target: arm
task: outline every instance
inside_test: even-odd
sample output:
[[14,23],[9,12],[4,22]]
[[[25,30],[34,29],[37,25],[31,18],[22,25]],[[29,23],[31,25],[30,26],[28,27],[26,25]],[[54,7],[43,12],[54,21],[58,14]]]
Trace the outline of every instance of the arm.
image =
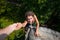
[[0,29],[0,40],[4,40],[5,38],[6,37],[10,34],[15,30],[19,30],[21,27],[22,26],[21,23],[15,23],[13,24],[6,27],[7,28]]
[[0,30],[0,40],[4,40],[5,38],[6,37],[14,31],[17,25],[18,24],[13,24],[11,25],[10,25],[7,27]]
[[36,34],[38,34],[39,22],[35,14],[34,16],[36,23]]
[[3,34],[7,34],[8,35],[14,31],[17,25],[18,24],[11,24],[13,25],[9,25],[9,26],[5,28],[0,30],[0,35]]
[[27,23],[27,21],[25,21],[22,23],[22,27],[25,27]]

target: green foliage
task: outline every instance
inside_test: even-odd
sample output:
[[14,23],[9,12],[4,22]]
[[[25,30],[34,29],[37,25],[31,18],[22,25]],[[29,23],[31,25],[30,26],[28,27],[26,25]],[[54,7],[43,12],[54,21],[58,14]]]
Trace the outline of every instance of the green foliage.
[[[60,0],[8,0],[6,1],[6,0],[0,0],[0,28],[4,28],[9,25],[16,22],[23,22],[25,20],[24,15],[26,11],[31,10],[35,12],[36,15],[36,14],[39,20],[40,23],[41,24],[43,25],[44,23],[46,23],[50,18],[54,11],[55,12],[56,9],[58,13],[58,10],[60,10]],[[24,32],[19,30],[18,30],[19,32],[17,32],[17,34],[15,34],[15,32],[14,32],[6,38],[6,40],[16,40],[16,39],[18,40],[21,39],[22,40],[23,39],[22,37],[19,38],[17,38],[17,36],[16,36],[18,34],[18,36],[21,36],[20,33],[24,35]],[[59,18],[60,18],[60,13],[59,16],[57,15],[58,17],[57,18],[60,20]],[[59,28],[59,25],[57,25],[58,28],[57,28],[58,30],[60,29],[58,29]],[[21,38],[22,38],[22,39]]]

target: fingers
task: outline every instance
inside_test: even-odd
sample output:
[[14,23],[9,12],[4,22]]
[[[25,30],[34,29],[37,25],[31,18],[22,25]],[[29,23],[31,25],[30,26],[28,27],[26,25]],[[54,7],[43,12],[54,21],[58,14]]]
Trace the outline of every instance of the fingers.
[[22,28],[22,24],[21,23],[17,23],[16,29],[14,30],[20,30],[18,29]]
[[34,34],[36,35],[34,36],[39,37],[40,36],[39,32]]
[[13,29],[18,30],[21,28],[22,28],[22,24],[20,23],[15,23],[11,25],[8,26],[15,28]]

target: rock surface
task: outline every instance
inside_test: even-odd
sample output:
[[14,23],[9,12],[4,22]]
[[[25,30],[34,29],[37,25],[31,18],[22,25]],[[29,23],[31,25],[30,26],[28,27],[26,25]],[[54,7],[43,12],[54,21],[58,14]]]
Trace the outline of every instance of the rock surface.
[[34,34],[33,30],[31,30],[30,34],[29,37],[30,35],[29,39],[30,40],[60,40],[60,33],[51,29],[43,27],[40,27],[39,30],[39,37],[34,37],[34,35],[32,34]]

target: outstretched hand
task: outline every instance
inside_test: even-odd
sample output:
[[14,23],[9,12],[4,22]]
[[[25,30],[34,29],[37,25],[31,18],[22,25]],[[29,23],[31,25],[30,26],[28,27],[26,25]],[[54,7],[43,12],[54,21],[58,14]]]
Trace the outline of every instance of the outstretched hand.
[[38,36],[40,35],[39,32],[35,32],[35,36],[39,37]]
[[17,25],[15,29],[16,30],[20,30],[18,29],[22,28],[22,24],[20,23],[16,23]]

